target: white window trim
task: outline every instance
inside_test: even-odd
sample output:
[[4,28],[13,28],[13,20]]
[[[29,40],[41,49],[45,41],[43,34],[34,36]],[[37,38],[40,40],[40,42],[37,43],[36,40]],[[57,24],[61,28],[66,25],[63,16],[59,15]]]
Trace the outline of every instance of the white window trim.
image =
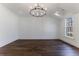
[[[69,17],[65,19],[65,25],[64,25],[65,31],[64,32],[66,33],[64,35],[65,35],[65,37],[73,39],[73,36],[69,36],[67,35],[68,32],[67,31],[66,29],[67,29],[67,27],[69,27],[69,26],[67,26],[67,21],[69,19]],[[73,19],[72,19],[72,27],[73,27]],[[72,35],[73,35],[73,32],[69,32],[69,33],[72,33]],[[72,31],[73,31],[73,28],[72,28]],[[71,26],[70,27],[71,27]]]

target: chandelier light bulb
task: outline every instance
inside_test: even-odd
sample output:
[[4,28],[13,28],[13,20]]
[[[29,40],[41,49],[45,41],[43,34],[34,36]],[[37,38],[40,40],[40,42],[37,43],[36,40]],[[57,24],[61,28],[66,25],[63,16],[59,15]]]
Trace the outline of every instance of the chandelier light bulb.
[[37,4],[33,5],[36,6],[37,6]]
[[28,8],[33,9],[32,5],[31,7]]
[[47,10],[47,8],[43,8],[46,10]]

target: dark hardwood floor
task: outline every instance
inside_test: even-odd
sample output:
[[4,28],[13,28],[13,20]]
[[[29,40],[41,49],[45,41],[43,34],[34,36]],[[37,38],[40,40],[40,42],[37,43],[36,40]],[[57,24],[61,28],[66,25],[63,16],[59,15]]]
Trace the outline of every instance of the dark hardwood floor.
[[64,41],[58,40],[18,40],[5,46],[1,48],[0,49],[0,55],[3,56],[79,56],[79,49],[68,44],[63,42]]

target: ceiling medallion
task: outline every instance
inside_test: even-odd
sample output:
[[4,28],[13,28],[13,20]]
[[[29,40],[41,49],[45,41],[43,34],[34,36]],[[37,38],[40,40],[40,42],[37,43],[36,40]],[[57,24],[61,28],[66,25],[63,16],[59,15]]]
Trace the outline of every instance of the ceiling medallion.
[[30,14],[33,16],[37,17],[41,17],[45,15],[46,15],[47,9],[48,8],[45,8],[41,7],[41,5],[37,3],[36,6],[32,7],[30,10]]

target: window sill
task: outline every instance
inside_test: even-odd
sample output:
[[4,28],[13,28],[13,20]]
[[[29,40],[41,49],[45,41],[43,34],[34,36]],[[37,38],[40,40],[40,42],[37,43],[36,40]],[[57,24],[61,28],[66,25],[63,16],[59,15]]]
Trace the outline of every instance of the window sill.
[[68,36],[64,36],[71,39],[73,39],[75,38]]

